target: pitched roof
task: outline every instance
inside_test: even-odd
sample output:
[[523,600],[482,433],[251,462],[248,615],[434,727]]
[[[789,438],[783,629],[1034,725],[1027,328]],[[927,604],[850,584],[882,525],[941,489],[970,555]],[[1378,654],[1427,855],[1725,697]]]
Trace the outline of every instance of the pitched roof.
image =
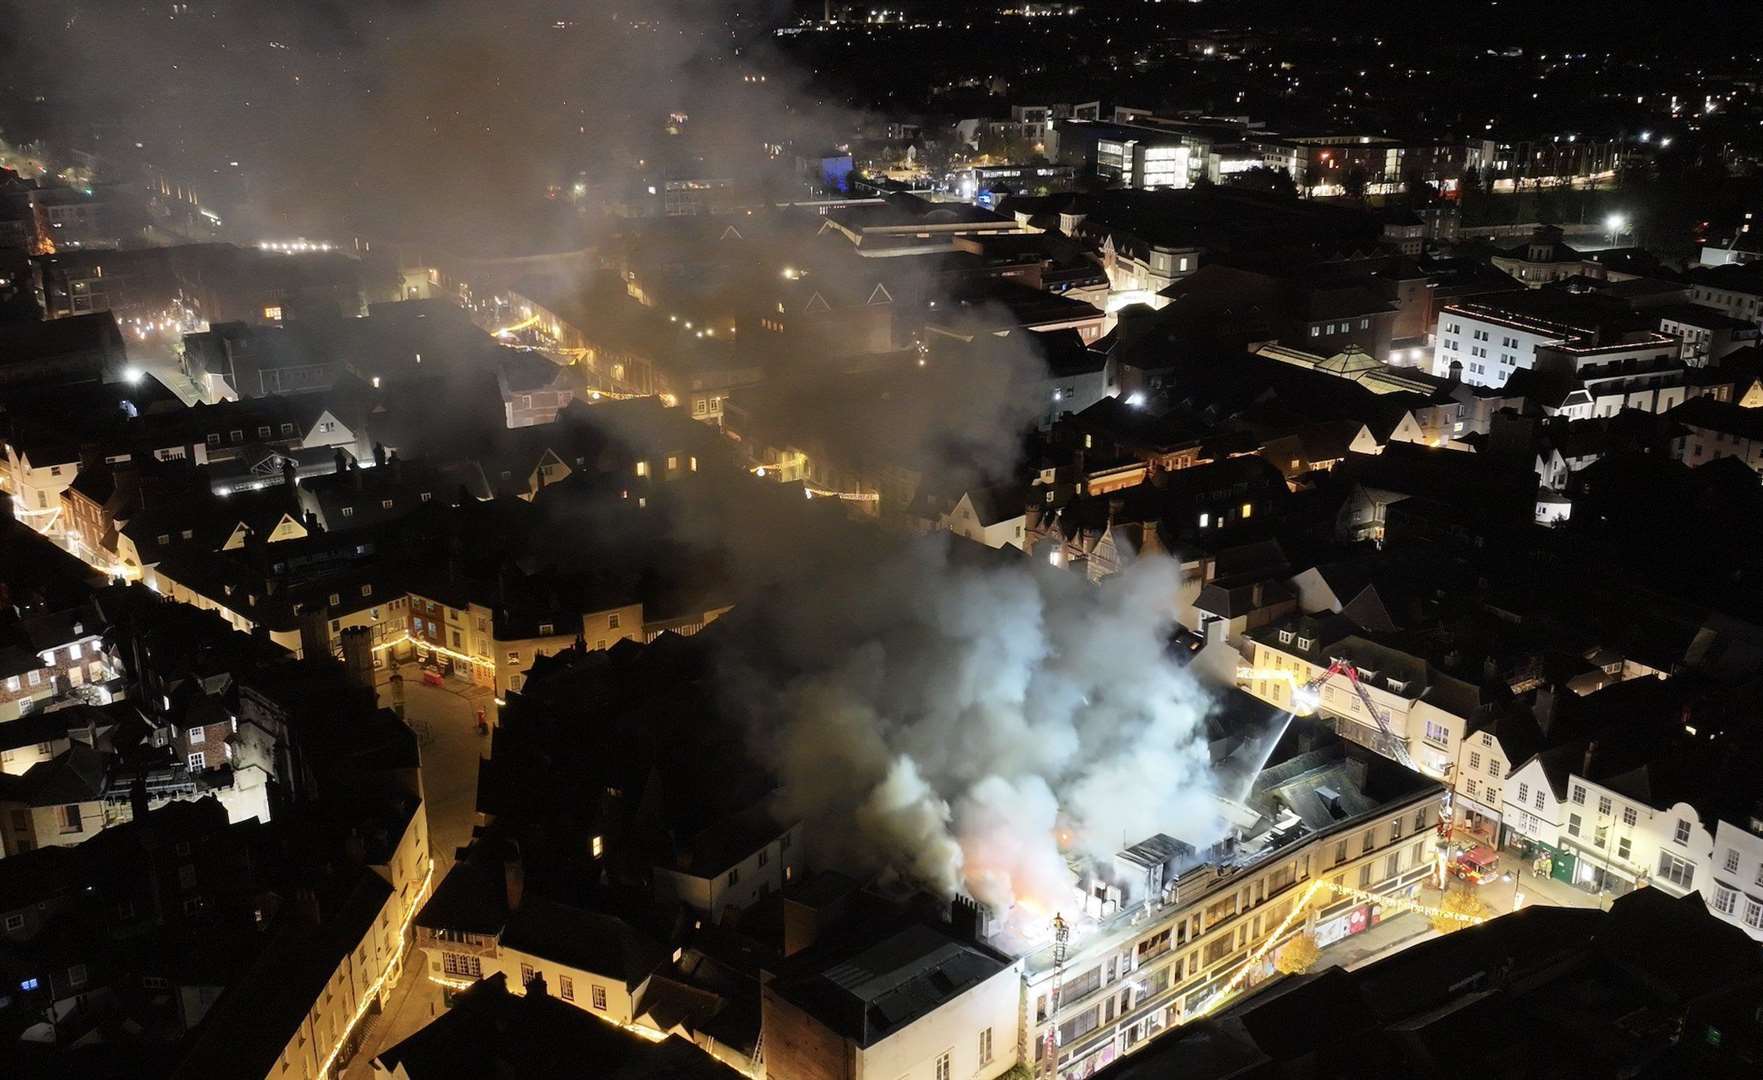
[[622,981],[627,989],[634,990],[667,959],[664,948],[618,916],[572,907],[541,898],[527,898],[509,917],[499,942],[503,947]]
[[520,997],[509,991],[504,973],[497,972],[457,995],[449,1009],[410,1036],[377,1056],[375,1065],[413,1080],[477,1080],[484,1077],[520,1077],[524,1080],[568,1080],[588,1073],[604,1080],[737,1080],[740,1074],[676,1035],[657,1043],[607,1023],[584,1010],[533,989]]

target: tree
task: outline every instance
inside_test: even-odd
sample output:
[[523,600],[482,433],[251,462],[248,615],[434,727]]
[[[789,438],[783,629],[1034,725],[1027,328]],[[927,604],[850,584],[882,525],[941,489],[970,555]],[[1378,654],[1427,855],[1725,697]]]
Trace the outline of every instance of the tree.
[[1275,958],[1275,968],[1283,974],[1300,974],[1309,970],[1314,966],[1320,957],[1320,950],[1314,936],[1307,932],[1299,934],[1282,946]]
[[1447,890],[1442,899],[1439,912],[1432,919],[1433,928],[1440,934],[1451,933],[1483,921],[1492,915],[1492,910],[1470,890]]
[[1277,195],[1297,197],[1297,186],[1290,173],[1286,169],[1263,165],[1259,165],[1232,175],[1228,181],[1230,185]]
[[1423,171],[1417,168],[1409,171],[1404,178],[1404,192],[1407,204],[1414,209],[1429,207],[1438,197],[1438,189],[1433,183],[1426,179]]
[[1362,166],[1355,164],[1348,169],[1342,181],[1342,186],[1346,195],[1355,199],[1362,200],[1365,196],[1368,180],[1366,172]]

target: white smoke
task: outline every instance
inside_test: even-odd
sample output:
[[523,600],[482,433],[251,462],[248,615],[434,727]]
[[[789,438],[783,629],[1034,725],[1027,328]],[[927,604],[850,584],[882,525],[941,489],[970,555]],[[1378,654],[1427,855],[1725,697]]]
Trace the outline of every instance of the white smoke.
[[946,895],[962,889],[1002,912],[1019,902],[1041,912],[1069,906],[1071,881],[1065,851],[1102,857],[1160,831],[1203,845],[1220,833],[1204,723],[1210,699],[1167,652],[1179,581],[1178,566],[1164,558],[1146,558],[1100,586],[1032,561],[975,569],[948,562],[942,544],[927,539],[855,571],[863,581],[784,616],[816,634],[816,653],[837,660],[799,674],[777,700],[776,756],[789,808],[813,821],[829,861],[868,869],[893,868]]

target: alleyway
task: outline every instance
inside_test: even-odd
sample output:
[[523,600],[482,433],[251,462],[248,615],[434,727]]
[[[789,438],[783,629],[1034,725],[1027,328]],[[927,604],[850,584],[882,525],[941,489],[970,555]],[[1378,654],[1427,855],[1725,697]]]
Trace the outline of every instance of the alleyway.
[[[452,866],[456,850],[469,842],[476,817],[475,804],[478,764],[490,743],[476,728],[476,710],[480,707],[493,714],[493,691],[451,680],[442,688],[423,684],[418,665],[406,664],[403,668],[406,718],[422,740],[422,773],[435,869],[434,881],[438,883]],[[372,1076],[371,1061],[376,1054],[406,1038],[425,1025],[443,1009],[441,988],[428,980],[423,954],[414,948],[406,960],[402,979],[390,994],[385,1011],[373,1020],[363,1047],[341,1073],[350,1080]],[[380,704],[392,705],[388,673],[381,673]]]

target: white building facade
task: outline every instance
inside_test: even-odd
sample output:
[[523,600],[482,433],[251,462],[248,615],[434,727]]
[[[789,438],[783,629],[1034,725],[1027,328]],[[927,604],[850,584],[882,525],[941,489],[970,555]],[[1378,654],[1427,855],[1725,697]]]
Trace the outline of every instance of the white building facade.
[[1453,363],[1461,364],[1461,381],[1478,386],[1503,386],[1514,370],[1535,367],[1537,347],[1559,345],[1571,339],[1577,332],[1563,325],[1505,314],[1481,305],[1445,305],[1436,322],[1432,374],[1448,378]]
[[1753,940],[1763,943],[1763,821],[1753,817],[1744,827],[1725,820],[1717,821],[1713,841],[1713,858],[1708,880],[1699,887],[1711,912],[1724,921],[1739,925]]

